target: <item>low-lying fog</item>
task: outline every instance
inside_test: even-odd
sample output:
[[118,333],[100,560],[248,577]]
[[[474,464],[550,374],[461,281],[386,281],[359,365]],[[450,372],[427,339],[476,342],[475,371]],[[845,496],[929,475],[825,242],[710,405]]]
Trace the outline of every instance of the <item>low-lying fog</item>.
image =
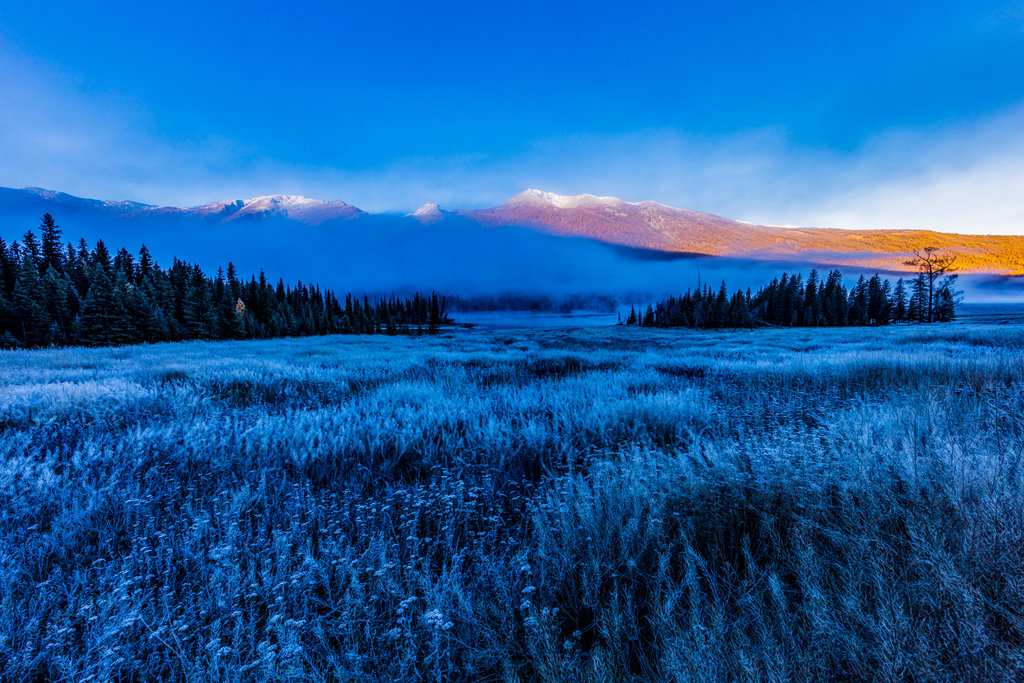
[[[547,236],[526,228],[489,227],[455,217],[427,226],[406,217],[370,215],[311,226],[280,218],[226,222],[178,216],[157,216],[134,219],[72,215],[56,216],[68,241],[85,237],[91,245],[101,236],[112,251],[124,247],[135,253],[144,242],[162,265],[169,265],[173,256],[198,263],[211,274],[231,260],[245,278],[263,269],[271,280],[315,282],[334,290],[376,294],[434,291],[466,297],[493,296],[505,293],[547,296],[552,302],[575,294],[577,308],[608,309],[609,299],[623,305],[642,304],[706,283],[717,288],[724,278],[729,288],[755,288],[786,271],[808,273],[810,264],[669,255],[609,246],[582,239]],[[1024,278],[962,276],[959,285],[968,303],[1024,302]],[[3,217],[2,235],[10,242],[38,223],[38,217]],[[865,270],[845,266],[842,271],[851,284]],[[586,306],[587,297],[602,299],[599,305]],[[881,273],[894,280],[899,275]]]

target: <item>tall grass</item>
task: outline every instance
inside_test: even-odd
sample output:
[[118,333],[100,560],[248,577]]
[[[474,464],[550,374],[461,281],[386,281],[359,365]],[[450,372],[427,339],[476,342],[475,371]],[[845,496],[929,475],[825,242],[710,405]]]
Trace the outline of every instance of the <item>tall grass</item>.
[[684,681],[895,680],[1016,680],[1024,675],[1024,330],[964,327],[947,329],[789,330],[720,333],[599,330],[470,333],[430,339],[329,338],[0,353],[0,678],[67,680],[661,680]]

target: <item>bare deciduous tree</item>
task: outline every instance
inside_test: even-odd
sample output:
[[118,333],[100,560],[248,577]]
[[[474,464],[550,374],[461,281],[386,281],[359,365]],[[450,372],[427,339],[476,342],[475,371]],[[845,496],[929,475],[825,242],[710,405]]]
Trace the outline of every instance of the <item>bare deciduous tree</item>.
[[926,247],[922,250],[914,250],[914,257],[904,262],[906,265],[915,267],[924,278],[928,288],[927,311],[927,322],[931,323],[934,319],[934,305],[936,286],[936,281],[955,269],[955,263],[958,257],[954,254],[942,254],[937,247]]

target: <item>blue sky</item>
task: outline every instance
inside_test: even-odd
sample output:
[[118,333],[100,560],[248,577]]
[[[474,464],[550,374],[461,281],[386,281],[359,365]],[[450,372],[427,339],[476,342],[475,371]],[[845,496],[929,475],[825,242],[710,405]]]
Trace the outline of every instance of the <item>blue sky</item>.
[[430,199],[458,208],[492,205],[529,186],[565,193],[589,192],[660,201],[758,222],[851,227],[926,227],[974,232],[1024,232],[1024,2],[868,2],[854,3],[558,3],[508,2],[214,3],[4,3],[0,13],[0,186],[38,185],[88,196],[181,205],[280,192],[341,199],[372,211],[407,211]]

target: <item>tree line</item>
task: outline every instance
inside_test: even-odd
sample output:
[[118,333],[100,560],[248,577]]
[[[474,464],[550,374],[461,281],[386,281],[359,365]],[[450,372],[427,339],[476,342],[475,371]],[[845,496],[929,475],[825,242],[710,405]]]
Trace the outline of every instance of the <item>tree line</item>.
[[253,339],[334,334],[405,334],[437,331],[447,320],[444,297],[416,294],[410,298],[358,298],[348,293],[342,301],[333,291],[300,282],[288,287],[281,279],[272,285],[262,271],[247,281],[240,279],[232,263],[209,278],[199,266],[175,258],[169,268],[161,268],[143,245],[136,257],[123,248],[112,255],[101,239],[91,250],[85,242],[62,244],[62,232],[49,213],[42,217],[39,237],[31,230],[9,247],[0,237],[0,346],[8,348],[56,345],[106,345],[185,340]]
[[948,273],[950,262],[943,269],[936,265],[936,254],[925,252],[926,263],[915,263],[921,268],[917,277],[897,280],[895,286],[876,275],[870,278],[861,277],[848,291],[839,270],[832,270],[823,282],[815,269],[808,276],[784,274],[756,291],[736,291],[730,296],[724,280],[717,292],[707,286],[666,299],[639,311],[633,307],[624,324],[648,327],[734,328],[752,328],[756,326],[811,327],[885,325],[893,323],[947,322],[954,319],[959,296],[954,287],[956,276]]

